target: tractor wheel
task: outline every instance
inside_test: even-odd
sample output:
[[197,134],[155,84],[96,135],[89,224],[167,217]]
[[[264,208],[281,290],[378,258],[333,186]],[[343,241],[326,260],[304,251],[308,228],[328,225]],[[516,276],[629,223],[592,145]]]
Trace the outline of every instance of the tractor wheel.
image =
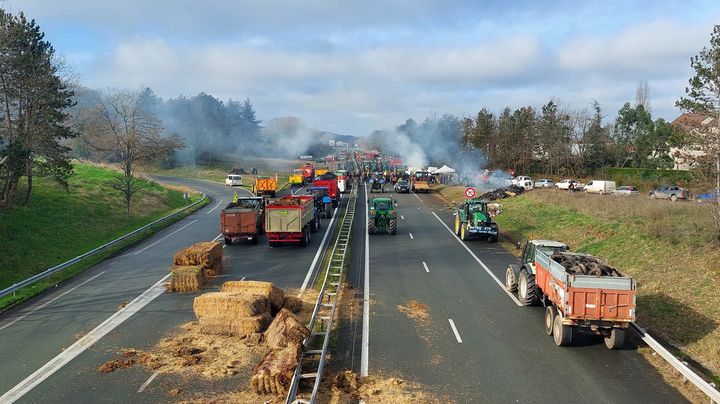
[[231,238],[225,237],[224,240],[225,245],[231,245],[232,243],[232,242]]
[[397,226],[396,219],[390,219],[388,223],[388,234],[393,235],[395,235],[397,232]]
[[608,336],[605,336],[604,339],[605,344],[608,349],[618,349],[622,347],[624,343],[625,337],[625,329],[613,328]]
[[489,242],[494,243],[496,243],[498,240],[498,236],[494,236],[494,235],[489,237]]
[[371,234],[375,234],[376,230],[375,222],[374,219],[369,219],[368,222],[368,233]]
[[573,328],[572,326],[564,325],[562,323],[562,315],[556,315],[553,321],[553,337],[554,341],[557,346],[567,346],[571,345],[572,341],[572,334]]
[[547,306],[545,314],[545,321],[544,325],[545,327],[545,331],[548,336],[552,336],[553,332],[554,324],[555,317],[557,316],[557,309],[553,306]]
[[257,232],[253,237],[251,242],[253,243],[251,244],[258,244],[259,242],[259,235]]
[[307,227],[303,230],[303,234],[301,242],[301,246],[305,247],[309,245],[310,243],[310,232],[309,232]]
[[510,292],[517,292],[517,287],[518,287],[514,272],[509,266],[506,270],[505,285],[506,289]]
[[521,269],[519,276],[518,283],[517,291],[518,295],[518,299],[523,306],[529,306],[534,304],[538,301],[537,294],[537,290],[535,282],[535,276],[531,274],[528,274],[527,270]]
[[314,219],[310,221],[312,222],[309,223],[311,232],[315,233],[316,232],[318,231],[319,227],[318,222],[319,224],[319,219],[317,218]]
[[455,235],[458,236],[460,235],[460,228],[462,223],[459,216],[456,216],[455,223]]
[[268,244],[270,248],[276,248],[279,244],[280,243],[274,242],[269,241]]
[[381,187],[380,190],[381,194],[385,193],[384,192],[384,188]]
[[464,241],[467,241],[469,238],[467,232],[465,223],[463,223],[461,224],[460,235],[460,239]]

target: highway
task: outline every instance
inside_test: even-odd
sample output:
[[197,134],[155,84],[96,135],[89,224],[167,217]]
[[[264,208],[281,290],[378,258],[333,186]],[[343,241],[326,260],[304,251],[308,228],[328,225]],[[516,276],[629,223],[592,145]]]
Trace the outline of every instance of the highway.
[[[342,323],[337,368],[348,367],[362,373],[362,350],[366,350],[369,373],[414,380],[424,385],[428,391],[458,402],[581,402],[594,403],[623,402],[685,402],[684,397],[664,382],[660,374],[628,343],[624,350],[609,351],[601,339],[590,336],[575,337],[573,347],[560,348],[543,332],[543,307],[519,307],[491,275],[502,281],[507,264],[518,262],[516,258],[498,245],[480,241],[461,242],[452,234],[453,212],[440,197],[430,194],[392,194],[398,199],[398,235],[377,234],[369,236],[369,306],[368,343],[364,348],[361,335],[362,319],[357,309],[351,320]],[[348,280],[356,292],[357,306],[362,305],[365,275],[362,260],[363,248],[356,248]],[[424,320],[413,319],[398,309],[412,301],[425,305],[429,318]],[[353,245],[357,247],[364,232],[365,220],[358,214]]]
[[[608,351],[599,338],[577,337],[573,347],[558,348],[543,330],[543,309],[519,307],[492,276],[503,279],[505,267],[518,260],[498,245],[479,241],[461,242],[451,233],[452,211],[434,194],[391,194],[398,200],[399,234],[366,236],[366,192],[361,186],[352,234],[351,265],[346,278],[353,301],[351,313],[340,320],[332,370],[344,368],[417,381],[434,393],[455,402],[684,402],[685,398],[665,383],[655,369],[629,344],[624,350]],[[218,184],[194,180],[164,178],[160,180],[198,188],[214,199],[206,207],[53,290],[0,315],[0,353],[4,360],[0,372],[0,402],[173,402],[168,392],[175,387],[184,389],[182,399],[203,393],[232,390],[236,378],[213,381],[188,380],[151,372],[140,365],[108,374],[99,373],[96,368],[127,348],[148,349],[179,325],[193,320],[192,301],[197,294],[164,294],[158,283],[165,278],[174,252],[194,242],[217,238],[219,210],[232,198],[232,190]],[[263,239],[259,245],[242,244],[225,247],[224,271],[210,286],[232,279],[268,280],[284,288],[299,288],[308,277],[328,223],[327,219],[307,248],[289,247],[270,249]],[[412,301],[427,306],[427,319],[415,319],[398,309]],[[80,339],[87,343],[78,349],[72,346]],[[365,307],[369,321],[362,321]]]
[[[249,192],[238,188],[230,189],[219,184],[196,180],[157,178],[162,181],[197,188],[213,199],[206,207],[159,232],[135,246],[97,265],[53,290],[0,314],[0,356],[3,360],[0,370],[0,401],[35,402],[169,402],[168,390],[181,386],[188,395],[218,386],[209,383],[189,383],[159,375],[137,392],[154,374],[140,365],[109,374],[99,373],[96,369],[106,361],[118,358],[118,353],[130,348],[149,349],[180,324],[194,320],[192,303],[195,293],[179,294],[163,293],[161,282],[166,277],[176,251],[198,241],[212,240],[219,236],[219,211],[231,200],[234,190],[241,196]],[[270,249],[263,237],[259,245],[239,244],[225,247],[224,270],[209,286],[216,286],[229,279],[268,280],[283,288],[300,288],[307,276],[329,223],[326,218],[320,231],[312,235],[311,245],[305,248],[291,246]],[[67,349],[81,338],[84,346],[77,349]]]

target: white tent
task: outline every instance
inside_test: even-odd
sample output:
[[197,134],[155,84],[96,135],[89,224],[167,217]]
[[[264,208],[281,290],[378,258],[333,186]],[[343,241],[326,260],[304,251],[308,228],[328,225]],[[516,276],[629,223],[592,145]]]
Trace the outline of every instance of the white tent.
[[451,168],[446,165],[443,165],[442,167],[434,171],[434,174],[450,174],[455,173],[455,170]]
[[427,169],[427,171],[431,173],[431,174],[435,174],[438,169],[437,167],[429,166]]

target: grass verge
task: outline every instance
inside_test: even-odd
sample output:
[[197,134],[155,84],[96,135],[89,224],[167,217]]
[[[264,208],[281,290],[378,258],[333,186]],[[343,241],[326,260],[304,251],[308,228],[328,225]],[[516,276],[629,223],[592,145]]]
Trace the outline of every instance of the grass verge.
[[[36,180],[30,204],[26,207],[16,205],[12,209],[0,212],[0,250],[6,252],[3,256],[3,268],[0,272],[0,289],[4,288],[119,237],[190,204],[200,198],[200,194],[194,194],[187,202],[183,197],[183,190],[166,188],[151,182],[134,198],[132,214],[129,219],[125,217],[123,200],[119,193],[110,190],[107,184],[114,174],[111,169],[75,162],[75,173],[70,180],[69,192],[65,192],[49,180],[40,178]],[[186,212],[178,217],[159,224],[125,241],[103,253],[88,259],[11,295],[0,298],[0,311],[34,296],[152,234],[190,213]],[[193,210],[203,206],[205,202],[196,206]]]

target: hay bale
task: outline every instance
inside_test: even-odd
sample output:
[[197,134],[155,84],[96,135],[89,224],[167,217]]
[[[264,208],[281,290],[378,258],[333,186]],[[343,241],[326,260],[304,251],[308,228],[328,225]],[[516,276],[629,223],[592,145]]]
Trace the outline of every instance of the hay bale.
[[235,292],[254,295],[258,295],[266,297],[275,313],[283,307],[284,299],[284,292],[269,282],[255,281],[227,281],[222,285],[221,290],[223,292]]
[[214,268],[221,262],[223,254],[222,244],[219,242],[210,241],[212,242],[200,242],[196,243],[191,246],[179,251],[174,255],[173,262],[176,265],[201,265],[207,268]]
[[193,309],[199,321],[204,317],[223,317],[231,320],[246,317],[252,317],[268,313],[269,310],[267,298],[263,296],[240,293],[228,292],[209,292],[195,298],[193,304]]
[[205,316],[199,318],[200,332],[203,334],[236,336],[243,337],[247,337],[254,334],[259,333],[266,329],[271,320],[270,314],[266,311],[265,313],[250,317],[245,317],[231,318],[224,316]]
[[209,278],[217,276],[220,272],[222,267],[222,260],[220,259],[210,266],[208,267],[203,267],[203,271],[206,278]]
[[277,349],[284,348],[290,345],[301,344],[305,338],[309,336],[310,331],[296,316],[286,309],[282,309],[273,320],[264,335],[264,339],[269,347],[273,349]]
[[303,302],[302,299],[296,297],[286,296],[283,301],[282,309],[283,308],[289,310],[294,313],[297,313],[301,311],[303,306]]
[[268,352],[261,360],[257,366],[251,379],[251,386],[254,392],[258,394],[262,394],[285,395],[289,386],[298,363],[299,357],[301,350],[300,345],[294,344],[280,350]]
[[205,278],[203,270],[203,266],[173,266],[171,269],[171,280],[166,289],[171,292],[186,292],[199,290],[205,284]]

